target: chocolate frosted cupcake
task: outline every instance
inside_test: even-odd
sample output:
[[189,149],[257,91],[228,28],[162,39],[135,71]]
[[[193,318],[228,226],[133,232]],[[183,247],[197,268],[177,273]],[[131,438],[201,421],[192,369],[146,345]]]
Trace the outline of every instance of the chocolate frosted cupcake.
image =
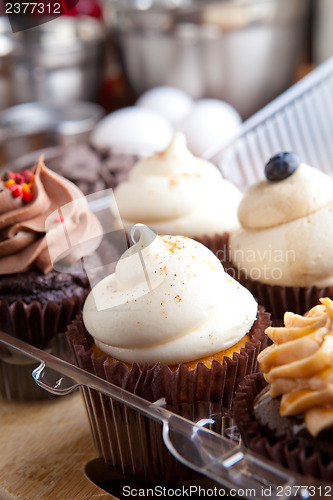
[[41,154],[45,155],[45,160],[47,167],[62,176],[74,183],[81,190],[84,195],[89,195],[109,188],[113,188],[127,179],[130,170],[139,159],[139,155],[107,149],[103,150],[95,150],[90,144],[76,144],[72,145],[51,147],[39,152],[31,152],[23,156],[15,161],[11,162],[10,169],[16,171],[24,170],[32,165]]
[[245,444],[255,451],[296,472],[321,479],[333,481],[333,400],[332,396],[333,328],[333,302],[328,298],[324,298],[321,305],[314,306],[304,317],[291,313],[285,313],[285,327],[267,328],[266,333],[274,343],[259,354],[258,361],[263,375],[250,376],[239,386],[234,402],[234,414]]
[[[140,232],[140,239],[118,261],[115,273],[105,278],[93,288],[84,305],[83,320],[79,318],[70,326],[67,335],[74,352],[77,364],[82,368],[153,402],[163,397],[168,405],[190,404],[214,404],[221,410],[229,411],[235,389],[244,376],[257,370],[257,355],[266,343],[264,331],[270,322],[269,315],[259,308],[250,293],[224,271],[217,257],[200,243],[183,236],[156,236],[145,226],[139,225],[134,228]],[[112,453],[116,443],[128,451],[134,445],[129,438],[129,429],[120,414],[113,420],[100,407],[100,396],[86,396],[96,442],[100,453],[113,468],[129,471],[134,461],[122,460],[117,452]],[[133,473],[149,477],[149,463],[154,462],[158,464],[158,479],[165,479],[164,455],[159,456],[157,447],[154,456],[142,455],[139,462],[142,466]],[[162,447],[161,434],[159,429],[159,442]]]
[[47,161],[48,167],[76,184],[85,195],[98,192],[109,188],[113,188],[121,182],[126,180],[130,170],[139,159],[138,155],[116,152],[108,149],[103,152],[95,151],[91,146],[80,144],[62,148],[57,155]]
[[237,216],[237,208],[242,194],[233,184],[222,178],[221,174],[215,166],[207,161],[193,156],[187,148],[184,135],[177,134],[166,149],[148,158],[143,159],[134,166],[129,175],[128,180],[118,185],[115,191],[115,199],[122,222],[125,226],[130,227],[136,223],[143,223],[147,225],[159,234],[182,235],[190,237],[203,243],[215,253],[220,250],[220,237],[225,233],[231,233],[240,227]]
[[280,153],[270,159],[265,168],[266,178],[249,188],[245,193],[238,209],[238,215],[242,228],[230,236],[229,247],[234,276],[249,289],[261,304],[272,313],[272,319],[282,320],[284,311],[289,310],[302,314],[318,303],[320,297],[326,296],[333,297],[333,179],[318,170],[300,162],[298,156],[292,153]]
[[[42,160],[39,160],[32,171],[26,170],[19,173],[5,173],[0,181],[0,329],[41,349],[47,349],[79,311],[90,288],[88,279],[83,270],[74,274],[56,271],[52,266],[48,245],[53,240],[61,240],[65,229],[71,240],[90,241],[89,251],[93,251],[100,240],[101,229],[95,216],[89,212],[87,204],[81,192],[75,185],[46,168]],[[23,390],[24,382],[20,381],[20,376],[13,380],[14,375],[9,373],[11,366],[17,364],[14,359],[2,357],[1,361],[4,367],[1,380],[1,393],[7,397],[30,398],[30,389]],[[51,240],[46,237],[46,222],[60,208],[66,206],[64,218],[55,214],[50,235]],[[67,255],[73,258],[73,254],[69,251]]]

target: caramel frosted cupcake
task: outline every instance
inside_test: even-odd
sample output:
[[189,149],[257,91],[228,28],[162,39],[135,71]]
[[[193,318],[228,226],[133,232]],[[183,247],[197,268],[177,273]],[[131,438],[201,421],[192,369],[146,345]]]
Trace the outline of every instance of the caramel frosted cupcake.
[[261,304],[272,313],[272,318],[282,320],[284,311],[291,310],[302,315],[317,303],[320,297],[327,296],[333,297],[333,243],[333,179],[317,169],[300,162],[298,156],[292,153],[281,153],[270,159],[265,168],[266,178],[249,188],[245,193],[238,209],[238,215],[242,228],[230,236],[229,245],[231,264],[231,270],[236,278],[249,289]]
[[[70,238],[92,241],[91,252],[98,243],[99,223],[90,212],[81,192],[75,185],[51,171],[39,160],[32,171],[28,170],[18,173],[6,172],[0,181],[0,329],[41,349],[47,349],[60,332],[64,332],[68,324],[80,310],[90,288],[88,278],[83,271],[73,274],[66,272],[59,272],[53,269],[49,252],[45,226],[46,220],[60,207],[67,206],[65,221],[59,216],[55,217],[50,235],[55,240],[62,237],[64,226]],[[5,376],[15,360],[1,357],[5,367],[2,374],[1,393],[7,397],[30,397],[30,388],[25,393],[23,380],[13,381],[14,374]]]
[[239,386],[234,403],[235,416],[242,435],[247,446],[273,460],[297,472],[322,479],[333,480],[333,401],[332,392],[333,368],[333,302],[328,298],[323,298],[320,305],[316,306],[303,316],[288,312],[285,314],[284,327],[269,328],[265,331],[274,344],[259,353],[258,360],[263,376],[250,377]]
[[[77,319],[69,328],[67,335],[75,353],[76,361],[80,367],[153,402],[162,398],[170,405],[206,403],[229,410],[235,389],[244,376],[257,370],[257,355],[265,344],[265,329],[269,323],[269,315],[262,310],[248,291],[226,273],[217,257],[199,242],[183,236],[157,236],[142,224],[133,228],[140,233],[140,239],[122,257],[117,264],[115,273],[105,278],[93,288],[84,305],[83,319]],[[108,420],[103,413],[96,398],[88,404],[93,409],[93,428],[100,452],[112,467],[127,469],[133,465],[105,451],[115,447],[107,435],[116,433],[122,446],[134,446],[128,440],[128,432],[120,420]],[[147,468],[145,472],[139,468],[135,473],[149,475],[147,463],[153,459],[144,453],[139,462]],[[153,456],[159,465],[159,478],[164,479],[163,456]]]
[[229,234],[239,227],[237,215],[237,208],[242,194],[233,184],[222,178],[221,174],[215,166],[207,161],[193,156],[187,148],[185,138],[182,134],[177,134],[165,150],[150,157],[139,161],[130,172],[127,181],[121,183],[115,190],[115,199],[123,225],[130,227],[137,223],[143,223],[147,225],[159,234],[182,235],[190,237],[202,242],[216,253],[221,247],[221,236],[225,233]]

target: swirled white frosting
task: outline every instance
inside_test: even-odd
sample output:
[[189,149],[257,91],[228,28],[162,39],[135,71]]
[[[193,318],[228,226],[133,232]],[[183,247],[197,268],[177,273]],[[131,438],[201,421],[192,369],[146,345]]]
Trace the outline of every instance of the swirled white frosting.
[[333,285],[333,179],[322,172],[305,164],[300,164],[291,176],[279,182],[271,182],[264,180],[250,187],[243,197],[238,212],[242,228],[230,236],[231,257],[234,264],[250,278],[271,285],[308,287],[313,286],[321,287]]
[[210,250],[194,240],[181,236],[157,236],[145,226],[139,224],[140,240],[127,251],[118,262],[114,273],[105,278],[95,286],[89,295],[84,306],[83,317],[86,327],[94,338],[97,346],[106,353],[124,362],[175,364],[190,361],[219,352],[237,343],[250,329],[256,317],[257,304],[250,292],[243,287],[225,272],[220,262]]
[[217,233],[230,232],[239,227],[237,215],[237,210],[241,195],[240,191],[232,184],[223,178],[217,168],[212,164],[202,159],[194,157],[187,148],[185,138],[182,134],[177,134],[165,150],[136,164],[130,172],[128,180],[120,184],[115,190],[115,200],[124,225],[131,226],[137,223],[144,223],[161,234],[167,234],[191,236],[213,235]]

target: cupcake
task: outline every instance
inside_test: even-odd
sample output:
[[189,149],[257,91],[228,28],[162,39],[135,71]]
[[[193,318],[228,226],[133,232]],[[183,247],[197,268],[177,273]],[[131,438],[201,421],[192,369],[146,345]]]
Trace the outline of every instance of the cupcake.
[[[66,178],[76,185],[84,195],[89,195],[106,189],[113,188],[121,182],[125,181],[131,168],[139,159],[139,155],[110,150],[98,151],[88,144],[74,144],[72,145],[60,146],[48,148],[43,151],[45,155],[45,161],[49,169]],[[31,152],[10,163],[10,169],[14,171],[19,171],[30,167],[36,160],[39,156],[41,152]]]
[[[86,298],[82,317],[74,321],[67,331],[67,336],[75,354],[76,362],[80,367],[152,402],[164,398],[167,405],[200,404],[210,405],[229,411],[235,389],[244,376],[257,370],[256,356],[265,344],[265,330],[269,323],[269,315],[259,307],[250,293],[226,273],[217,257],[201,243],[183,236],[157,236],[144,225],[136,225],[131,234],[139,233],[140,238],[118,261],[115,272],[98,283]],[[117,417],[110,418],[110,409],[100,407],[111,403],[106,398],[102,403],[99,394],[89,393],[86,397],[96,443],[99,451],[109,465],[116,469],[129,472],[134,462],[128,459],[130,449],[139,447],[130,438],[131,432],[138,436],[142,425],[153,425],[142,420],[140,427],[130,431],[124,418],[125,409],[120,404]],[[136,468],[132,473],[148,478],[165,480],[177,472],[173,468],[166,471],[164,454],[160,455],[161,431],[155,429],[156,447],[135,457]],[[148,467],[151,462],[158,465],[152,470]]]
[[109,150],[104,152],[96,151],[88,145],[84,144],[77,144],[58,149],[59,153],[47,160],[48,167],[76,184],[85,195],[98,192],[109,188],[113,188],[127,179],[129,171],[138,160],[138,155],[116,152]]
[[47,159],[48,168],[63,176],[78,186],[84,195],[86,195],[114,187],[113,179],[107,168],[104,165],[98,154],[85,144],[77,144],[57,149],[58,153],[52,158]]
[[[48,169],[41,158],[32,171],[26,170],[18,173],[8,172],[3,175],[0,181],[0,329],[20,339],[41,349],[48,349],[60,333],[64,333],[68,324],[81,309],[85,298],[90,288],[87,276],[82,270],[73,274],[57,271],[53,268],[49,251],[50,242],[60,240],[65,229],[70,239],[90,240],[90,247],[82,250],[83,255],[94,250],[100,241],[101,228],[95,216],[89,212],[87,203],[79,189],[69,181]],[[5,367],[2,371],[1,392],[7,397],[30,397],[30,389],[23,390],[24,383],[18,375],[17,384],[13,379],[14,375],[5,375],[16,362],[9,357],[1,360]],[[54,221],[50,219],[58,208],[64,207],[65,220],[59,215],[54,215]],[[47,220],[53,227],[47,237],[45,227]],[[68,251],[62,264],[69,258],[73,260],[73,252]]]
[[272,313],[272,318],[282,321],[284,312],[289,309],[301,315],[318,303],[319,298],[325,296],[333,297],[333,179],[317,169],[300,162],[298,156],[293,153],[280,153],[271,158],[265,168],[266,179],[251,186],[245,193],[239,205],[238,215],[242,228],[230,235],[229,246],[231,265],[227,268],[243,285],[247,287],[265,308]]
[[249,378],[239,386],[234,402],[234,411],[236,420],[246,445],[255,451],[296,472],[321,479],[332,480],[333,474],[333,398],[332,394],[333,360],[333,301],[328,298],[321,298],[320,303],[303,316],[288,312],[284,316],[284,327],[270,327],[265,331],[274,344],[261,351],[258,357],[259,365],[263,373]]
[[215,253],[223,247],[224,240],[222,235],[231,233],[239,227],[237,212],[238,205],[241,198],[241,192],[227,180],[222,178],[221,174],[215,166],[207,161],[193,156],[187,148],[185,138],[182,134],[176,134],[170,144],[165,150],[138,162],[130,171],[127,181],[120,183],[114,190],[115,200],[124,226],[131,227],[137,223],[144,223],[156,232],[160,234],[180,235],[187,236],[203,243]]

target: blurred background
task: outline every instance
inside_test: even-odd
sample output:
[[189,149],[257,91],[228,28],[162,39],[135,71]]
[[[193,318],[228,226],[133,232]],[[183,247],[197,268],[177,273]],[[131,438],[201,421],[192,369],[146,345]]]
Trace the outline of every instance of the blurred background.
[[[87,143],[101,152],[113,150],[142,154],[164,146],[175,129],[188,133],[188,141],[193,152],[201,155],[208,149],[230,138],[229,132],[284,91],[313,68],[333,55],[333,0],[79,0],[76,6],[65,15],[30,29],[14,33],[3,10],[0,19],[0,165],[7,165],[26,153],[52,147]],[[210,137],[216,136],[213,143],[198,140],[203,130],[192,131],[195,119],[205,127]],[[136,141],[143,143],[146,148],[137,148]],[[118,114],[127,109],[127,116]],[[157,121],[157,113],[164,121]]]

